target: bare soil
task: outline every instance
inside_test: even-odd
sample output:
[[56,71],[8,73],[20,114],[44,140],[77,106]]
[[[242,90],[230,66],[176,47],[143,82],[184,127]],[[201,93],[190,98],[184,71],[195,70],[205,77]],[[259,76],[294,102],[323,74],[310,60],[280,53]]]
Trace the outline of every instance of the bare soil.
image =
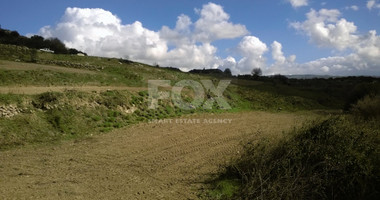
[[[243,113],[207,114],[185,116],[179,120],[174,119],[163,121],[159,123],[144,123],[75,141],[65,141],[58,145],[49,145],[29,146],[0,152],[0,199],[176,199],[197,199],[197,195],[202,188],[206,187],[205,181],[217,173],[221,165],[225,165],[234,157],[238,156],[241,151],[242,144],[249,139],[258,139],[263,136],[270,137],[281,137],[282,131],[286,131],[308,119],[314,118],[311,114],[286,113],[244,112]],[[205,123],[205,121],[217,123]]]

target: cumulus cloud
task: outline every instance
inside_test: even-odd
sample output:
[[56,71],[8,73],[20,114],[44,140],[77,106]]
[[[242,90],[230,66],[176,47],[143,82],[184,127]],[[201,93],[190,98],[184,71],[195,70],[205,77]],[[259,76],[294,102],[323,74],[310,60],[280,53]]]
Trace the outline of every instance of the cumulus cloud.
[[307,6],[308,4],[308,0],[288,0],[288,1],[292,6],[294,8],[302,7],[303,6]]
[[253,68],[262,68],[262,69],[266,67],[266,60],[264,56],[264,55],[268,50],[268,46],[264,43],[258,38],[254,36],[246,36],[245,35],[238,45],[238,50],[241,54],[243,57],[237,64],[237,69],[239,69],[240,70],[234,73],[239,73],[243,74],[246,73],[250,73]]
[[298,65],[295,61],[296,59],[296,55],[291,55],[287,57],[286,58],[282,50],[282,45],[279,41],[275,41],[271,44],[272,56],[272,57],[275,62],[269,66],[266,67],[264,71],[265,74],[273,75],[274,74],[291,74],[293,73],[298,74],[302,73],[297,68],[299,64]]
[[282,44],[276,41],[274,41],[271,46],[272,50],[272,57],[276,62],[281,64],[285,63],[286,59],[284,55],[283,56],[282,48]]
[[213,3],[209,3],[204,5],[202,9],[195,11],[200,14],[200,18],[195,24],[195,34],[194,36],[195,40],[205,42],[210,42],[221,39],[230,39],[240,37],[245,35],[249,33],[245,26],[240,24],[234,24],[229,21],[230,16],[223,10],[222,6]]
[[235,58],[231,56],[228,56],[228,57],[222,60],[219,67],[218,68],[224,71],[224,70],[228,68],[235,74],[238,74],[235,72],[239,72],[239,69],[237,69],[237,63]]
[[141,22],[137,21],[131,24],[123,25],[118,17],[114,15],[110,12],[102,9],[74,8],[67,8],[64,15],[59,23],[54,27],[47,26],[40,29],[40,35],[47,37],[57,37],[63,41],[68,47],[74,48],[82,50],[91,55],[99,56],[118,57],[127,57],[131,59],[144,61],[146,60],[157,59],[163,56],[167,50],[167,45],[160,37],[158,33],[145,28],[143,26]]
[[[323,9],[316,11],[312,9],[306,16],[306,21],[291,23],[292,27],[301,32],[306,34],[310,39],[310,41],[320,47],[326,47],[343,52],[343,50],[348,51],[348,54],[344,56],[332,56],[327,58],[323,58],[301,64],[295,63],[291,64],[287,63],[282,64],[276,63],[271,66],[269,71],[273,72],[276,71],[292,74],[312,73],[319,74],[326,74],[326,73],[338,75],[360,74],[371,75],[375,72],[379,73],[380,69],[380,37],[374,29],[365,34],[358,34],[356,25],[352,22],[348,22],[345,18],[340,18],[341,13],[337,10],[332,9],[332,10]],[[271,54],[281,59],[278,60],[283,60],[281,56],[281,50],[276,53]],[[277,43],[272,46],[274,52],[280,47]]]
[[241,57],[238,61],[234,58],[230,56],[226,58],[219,61],[219,69],[224,70],[227,68],[231,69],[233,74],[250,74],[253,68],[257,68],[266,69],[266,60],[265,53],[269,50],[266,44],[257,37],[253,36],[244,36],[239,43],[236,48],[237,51]]
[[303,22],[299,22],[291,23],[291,26],[300,31],[304,33],[310,37],[310,41],[321,47],[325,47],[334,48],[338,50],[343,50],[348,49],[367,57],[376,57],[380,56],[379,52],[380,44],[379,46],[380,39],[375,30],[370,30],[367,34],[363,35],[358,34],[356,25],[352,22],[350,22],[343,18],[339,18],[341,14],[338,10],[331,10],[323,9],[316,11],[312,9],[307,15],[307,19]]
[[210,43],[216,40],[237,38],[248,34],[246,27],[240,24],[234,24],[229,21],[230,16],[224,11],[222,6],[213,3],[209,3],[196,11],[199,15],[199,19],[193,23],[189,17],[183,14],[178,17],[176,26],[172,29],[164,25],[159,31],[148,30],[141,22],[137,21],[131,24],[123,24],[121,20],[114,14],[106,10],[98,8],[67,8],[61,20],[54,26],[46,26],[40,29],[39,34],[45,37],[56,37],[62,40],[68,47],[78,49],[84,51],[90,55],[112,57],[122,57],[137,61],[149,63],[156,63],[166,66],[175,66],[185,70],[196,68],[210,67],[215,68],[223,61],[216,56],[217,48]]
[[316,44],[321,47],[329,47],[338,49],[343,50],[357,43],[358,36],[356,34],[357,28],[353,22],[349,22],[343,18],[339,18],[341,14],[339,10],[333,9],[322,9],[318,11],[312,9],[307,15],[307,19],[303,22],[297,22],[291,23],[291,26],[297,30],[303,32],[310,37],[310,41]]
[[[178,17],[175,27],[162,26],[161,30],[155,31],[147,28],[139,21],[129,24],[123,24],[120,18],[106,10],[97,8],[93,9],[87,8],[67,8],[60,21],[54,26],[45,26],[40,29],[39,34],[46,38],[51,37],[58,37],[69,47],[84,51],[90,55],[112,57],[120,57],[151,64],[156,63],[162,66],[174,66],[186,71],[196,68],[218,68],[223,69],[230,68],[233,74],[243,74],[250,73],[253,68],[258,67],[262,68],[264,74],[329,74],[342,75],[363,74],[375,72],[379,73],[380,59],[380,37],[374,29],[365,34],[360,34],[355,24],[341,17],[341,13],[337,10],[322,9],[318,11],[311,9],[304,21],[291,23],[291,27],[299,32],[308,36],[311,43],[321,47],[328,48],[342,52],[337,56],[333,56],[304,63],[297,63],[295,55],[286,56],[282,49],[282,44],[275,40],[269,47],[256,36],[251,35],[244,25],[231,23],[229,14],[225,12],[222,6],[209,2],[195,12],[200,16],[194,21],[188,16],[183,14]],[[231,56],[224,58],[217,56],[218,48],[212,44],[216,40],[242,38],[235,48],[238,55],[238,59]],[[270,49],[274,63],[267,64],[266,54]],[[376,3],[370,8],[376,8]]]

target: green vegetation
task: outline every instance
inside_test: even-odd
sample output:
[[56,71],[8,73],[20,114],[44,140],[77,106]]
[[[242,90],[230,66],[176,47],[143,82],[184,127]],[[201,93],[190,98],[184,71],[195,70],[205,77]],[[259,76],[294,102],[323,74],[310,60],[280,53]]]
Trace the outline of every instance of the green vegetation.
[[[201,197],[213,199],[375,199],[379,196],[379,156],[380,82],[378,78],[364,77],[348,77],[324,79],[289,79],[281,75],[271,77],[255,76],[246,76],[232,77],[230,71],[210,70],[195,70],[191,73],[186,73],[170,68],[155,67],[122,59],[46,53],[24,47],[7,44],[0,44],[0,87],[6,89],[10,87],[49,86],[125,86],[137,89],[96,91],[88,90],[67,90],[59,92],[48,92],[32,94],[0,94],[0,150],[31,144],[43,144],[57,142],[68,139],[77,139],[142,122],[177,117],[185,114],[209,112],[237,112],[251,110],[257,110],[273,112],[289,112],[309,110],[317,110],[323,113],[346,113],[332,116],[323,116],[320,120],[307,125],[300,129],[274,138],[263,138],[259,141],[249,141],[241,157],[235,160],[232,165],[225,167],[222,174],[210,183],[214,189],[205,192]],[[201,106],[191,110],[179,109],[171,99],[159,100],[159,107],[155,109],[148,109],[149,96],[147,90],[147,80],[171,80],[171,86],[181,80],[199,81],[204,79],[211,80],[216,87],[221,79],[233,80],[223,94],[232,109],[228,110],[221,109],[215,101],[209,110]],[[193,102],[195,94],[191,88],[185,87],[180,95],[185,102]],[[217,97],[213,93],[206,91],[207,99]]]
[[355,116],[357,116],[361,117],[365,119],[371,119],[375,118],[380,119],[380,95],[378,94],[376,95],[368,95],[363,98],[359,100],[358,100],[357,104],[353,105],[351,110]]
[[[276,138],[270,138],[266,137],[258,141],[251,141],[245,146],[243,154],[230,165],[225,167],[219,177],[212,182],[213,188],[205,194],[206,198],[215,199],[345,199],[378,199],[380,195],[380,172],[379,168],[380,140],[379,110],[370,110],[379,107],[378,97],[371,97],[367,96],[352,107],[354,115],[331,116],[305,125],[301,128]],[[236,184],[226,187],[219,186],[232,182]],[[231,193],[231,186],[234,190]]]
[[[0,106],[4,104],[3,115],[15,117],[0,117],[1,130],[0,148],[6,148],[20,144],[37,143],[41,141],[45,142],[75,137],[80,137],[99,132],[106,132],[110,130],[143,121],[154,119],[170,118],[188,113],[203,112],[237,112],[247,110],[259,110],[272,112],[333,109],[351,109],[351,105],[369,94],[368,99],[364,99],[354,108],[355,112],[363,113],[367,111],[366,115],[373,116],[377,107],[366,106],[369,101],[377,101],[378,97],[374,98],[378,93],[380,84],[377,79],[364,77],[354,78],[295,80],[278,75],[271,78],[259,77],[254,80],[249,77],[231,77],[223,72],[206,70],[199,70],[192,73],[186,73],[170,68],[160,68],[121,59],[46,53],[23,47],[0,44],[0,59],[9,61],[0,61],[0,87],[19,86],[116,86],[141,87],[140,92],[116,91],[97,92],[91,91],[75,91],[53,92],[36,95],[0,94]],[[170,99],[160,101],[160,107],[154,110],[148,109],[147,80],[171,80],[172,85],[181,80],[190,80],[199,81],[203,79],[211,80],[216,87],[220,80],[227,78],[233,81],[224,92],[224,97],[231,106],[232,110],[223,110],[214,102],[211,110],[200,107],[193,110],[184,110],[177,108]],[[193,101],[195,95],[191,89],[185,88],[180,95],[187,102]],[[214,94],[208,92],[206,98],[215,98]],[[12,112],[17,109],[23,111],[14,116]],[[12,105],[18,108],[7,108]],[[33,61],[38,64],[26,63]],[[21,125],[25,123],[30,125]]]
[[[108,91],[97,93],[80,92],[72,90],[68,90],[62,93],[58,92],[48,92],[36,95],[28,95],[0,94],[0,101],[6,105],[11,105],[17,103],[14,107],[19,107],[22,111],[9,118],[6,117],[0,118],[0,149],[5,149],[19,145],[50,142],[66,139],[79,138],[87,135],[110,131],[115,128],[119,128],[136,123],[153,119],[160,119],[178,116],[189,112],[174,108],[164,102],[160,105],[158,109],[148,109],[147,100],[148,97],[147,92],[132,93],[127,91]],[[11,112],[2,110],[0,112]]]

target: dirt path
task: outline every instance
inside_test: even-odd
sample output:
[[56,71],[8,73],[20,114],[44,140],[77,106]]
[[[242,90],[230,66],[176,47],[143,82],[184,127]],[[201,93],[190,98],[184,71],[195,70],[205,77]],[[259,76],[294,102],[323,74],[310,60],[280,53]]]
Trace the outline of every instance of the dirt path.
[[[53,145],[41,147],[28,147],[0,152],[0,199],[176,199],[196,199],[200,188],[204,186],[203,182],[218,170],[218,166],[225,164],[234,156],[239,154],[241,141],[246,141],[247,137],[257,138],[264,136],[276,137],[284,130],[288,130],[295,125],[301,123],[312,116],[296,114],[281,114],[258,112],[210,114],[187,116],[182,119],[200,119],[199,123],[179,123],[174,119],[165,123],[147,123],[121,129],[105,134],[91,137],[81,141],[67,141],[60,145]],[[214,120],[223,119],[226,123],[206,124],[203,120]]]
[[26,87],[18,86],[8,86],[4,87],[0,87],[0,94],[26,94],[30,95],[35,94],[40,94],[46,92],[62,92],[66,90],[74,90],[88,92],[97,91],[97,92],[109,90],[118,90],[139,91],[147,90],[147,88],[141,87],[137,87],[115,86],[50,86],[52,87],[46,86],[24,86]]

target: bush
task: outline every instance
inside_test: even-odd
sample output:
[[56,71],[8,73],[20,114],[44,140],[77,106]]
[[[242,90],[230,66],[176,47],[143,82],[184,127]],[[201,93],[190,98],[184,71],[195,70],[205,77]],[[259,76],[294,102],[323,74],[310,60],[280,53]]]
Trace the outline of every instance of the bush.
[[44,92],[46,93],[39,94],[36,99],[32,101],[32,105],[36,108],[46,110],[50,108],[48,107],[53,105],[51,104],[54,104],[58,102],[58,99],[62,97],[63,95],[62,93],[54,92]]
[[380,95],[380,83],[378,82],[374,82],[370,83],[362,83],[355,86],[350,93],[345,103],[344,109],[347,110],[351,109],[353,105],[355,105],[359,100],[364,98],[364,97],[369,95],[371,96]]
[[380,95],[373,96],[367,95],[362,99],[357,102],[358,103],[354,105],[351,110],[354,115],[357,116],[362,117],[365,119],[376,118],[380,118]]
[[243,186],[239,189],[237,198],[246,199],[376,199],[380,198],[380,172],[379,168],[380,160],[379,156],[380,151],[379,126],[374,122],[358,122],[346,117],[335,117],[314,124],[292,133],[285,139],[278,141],[272,141],[266,140],[257,142],[246,147],[245,152],[233,165],[228,167],[225,175],[234,176],[241,180]]

